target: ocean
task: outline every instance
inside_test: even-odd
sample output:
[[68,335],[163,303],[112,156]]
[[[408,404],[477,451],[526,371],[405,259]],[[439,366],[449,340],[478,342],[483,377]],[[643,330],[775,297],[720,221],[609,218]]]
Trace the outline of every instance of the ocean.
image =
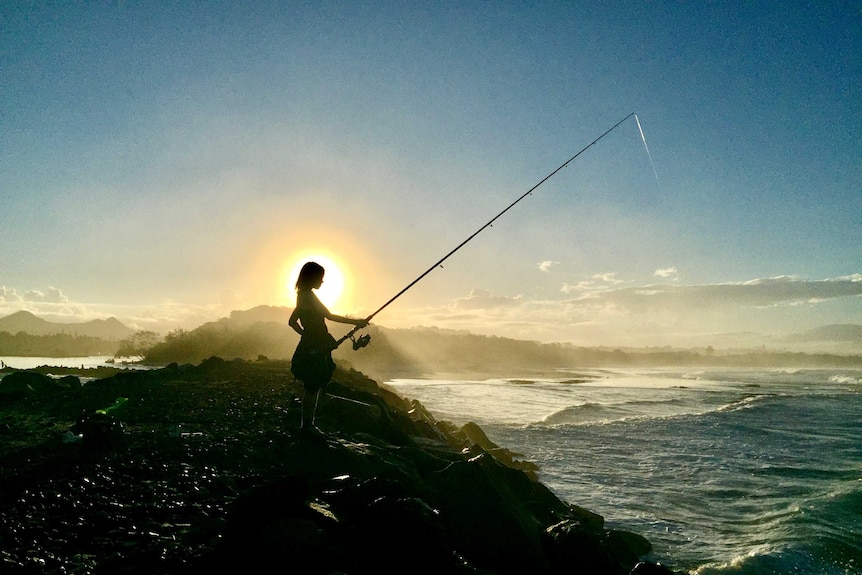
[[460,425],[472,420],[482,427],[491,440],[540,465],[539,478],[563,500],[603,515],[608,527],[645,535],[654,545],[652,559],[693,575],[862,574],[862,370],[750,370],[623,369],[587,371],[559,371],[559,377],[543,379],[440,380],[428,379],[398,379],[386,383],[403,396],[419,400],[437,417]]

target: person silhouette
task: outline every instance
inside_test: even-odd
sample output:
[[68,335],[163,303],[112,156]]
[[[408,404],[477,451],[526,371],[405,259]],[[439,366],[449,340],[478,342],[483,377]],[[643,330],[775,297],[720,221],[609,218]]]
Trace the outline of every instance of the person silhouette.
[[301,433],[321,433],[314,425],[314,421],[319,400],[335,369],[335,364],[331,355],[337,345],[336,341],[328,331],[325,320],[354,325],[358,327],[366,327],[368,320],[349,318],[331,313],[312,290],[319,288],[323,282],[325,271],[321,265],[310,260],[302,266],[295,286],[297,294],[296,305],[289,319],[289,324],[301,337],[291,360],[291,371],[295,377],[303,383]]

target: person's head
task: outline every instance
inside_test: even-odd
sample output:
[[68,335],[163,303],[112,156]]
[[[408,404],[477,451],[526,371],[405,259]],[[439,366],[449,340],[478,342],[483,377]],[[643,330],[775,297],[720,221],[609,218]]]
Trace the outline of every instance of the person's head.
[[320,287],[324,276],[325,270],[321,265],[310,260],[303,265],[298,276],[295,287],[297,290],[306,289],[312,289]]

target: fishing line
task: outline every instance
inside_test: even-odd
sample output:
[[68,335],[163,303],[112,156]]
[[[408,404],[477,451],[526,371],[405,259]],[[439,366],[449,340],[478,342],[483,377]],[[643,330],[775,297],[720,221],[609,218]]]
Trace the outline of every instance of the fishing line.
[[[623,118],[567,160],[519,197],[430,267],[365,319],[368,322],[402,295],[443,263],[480,233],[490,226],[498,219],[566,166],[628,119],[634,116],[642,138],[646,147],[645,138],[636,114],[633,112]],[[353,336],[361,327],[356,327],[336,342],[336,348],[349,338],[352,342],[355,350],[366,346],[370,341],[370,335],[363,335],[357,340]],[[646,148],[648,156],[650,151]]]
[[636,121],[642,140],[656,179],[658,183],[658,178],[655,166],[648,147],[646,141],[645,136],[638,118],[637,114],[633,114]]

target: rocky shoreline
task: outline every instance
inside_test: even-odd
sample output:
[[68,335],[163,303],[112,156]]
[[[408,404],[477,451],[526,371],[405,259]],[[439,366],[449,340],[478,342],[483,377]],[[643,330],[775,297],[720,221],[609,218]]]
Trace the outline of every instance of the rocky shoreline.
[[35,370],[11,373],[0,382],[0,572],[11,574],[198,574],[233,571],[338,574],[390,573],[531,574],[593,573],[597,574],[672,573],[665,567],[647,562],[650,544],[637,534],[605,529],[603,517],[562,501],[536,479],[536,466],[490,441],[476,424],[459,427],[435,419],[421,404],[401,397],[358,372],[339,368],[320,407],[321,437],[302,438],[297,435],[301,386],[291,377],[287,361],[226,361],[213,357],[198,365],[175,365],[153,371],[126,371],[82,385],[76,376],[53,379]]

